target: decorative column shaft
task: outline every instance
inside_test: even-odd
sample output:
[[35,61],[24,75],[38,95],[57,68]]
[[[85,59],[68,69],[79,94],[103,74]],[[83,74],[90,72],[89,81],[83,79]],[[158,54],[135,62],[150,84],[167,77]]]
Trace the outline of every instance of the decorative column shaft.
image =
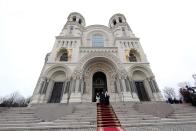
[[121,81],[123,92],[126,92],[126,88],[125,79],[121,79]]
[[154,86],[154,83],[153,83],[151,78],[149,78],[147,79],[151,89],[153,93],[157,91],[156,90]]
[[131,79],[130,82],[132,92],[136,92],[135,93],[137,92],[136,87],[134,82],[135,81]]
[[126,87],[126,92],[129,92],[130,91],[130,87],[129,80],[127,79],[125,79]]
[[48,90],[47,88],[46,93],[43,101],[46,103],[49,102],[50,96],[51,96],[54,84],[54,80],[50,80],[49,84],[48,85]]
[[79,92],[80,80],[81,79],[76,79],[75,84],[75,93],[78,93]]

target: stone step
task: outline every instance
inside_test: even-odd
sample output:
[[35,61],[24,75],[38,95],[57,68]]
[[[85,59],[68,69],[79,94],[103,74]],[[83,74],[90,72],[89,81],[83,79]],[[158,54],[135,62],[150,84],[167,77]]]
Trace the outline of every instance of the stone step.
[[33,123],[16,123],[12,124],[8,123],[4,124],[0,124],[0,127],[30,127],[45,126],[54,126],[58,127],[61,126],[65,126],[65,124],[68,128],[68,126],[71,127],[79,125],[92,125],[93,123],[93,125],[96,123],[92,122],[94,123],[90,122],[72,122],[58,123],[49,122],[35,123],[31,122]]
[[121,125],[124,127],[137,127],[148,126],[152,126],[167,125],[174,125],[189,124],[196,124],[196,121],[191,121],[185,122],[187,121],[183,122],[185,121],[179,122],[164,122],[160,121],[162,122],[152,123],[144,123],[146,122],[138,123],[123,122],[125,123],[122,122]]
[[53,121],[56,123],[67,122],[84,122],[82,121],[86,122],[91,121],[95,121],[96,123],[97,119],[70,119],[68,120],[57,120]]
[[82,119],[96,119],[96,116],[90,117],[86,117],[88,116],[84,117],[62,117],[58,119],[61,120],[66,120],[73,119],[77,120]]
[[25,119],[21,118],[17,119],[4,119],[0,118],[0,123],[3,121],[38,121],[36,120],[40,121],[38,120],[43,121],[41,119],[35,118],[30,118],[26,119],[25,117]]
[[60,126],[46,126],[42,127],[44,126],[29,127],[1,127],[0,130],[5,131],[12,130],[10,131],[21,130],[29,130],[27,131],[32,130],[38,130],[36,131],[45,130],[49,130],[54,129],[56,131],[73,130],[71,129],[75,130],[90,131],[96,131],[96,125],[75,125],[74,127],[66,126],[68,125],[64,125]]
[[136,114],[137,115],[131,114],[126,114],[128,115],[124,114],[117,114],[116,112],[117,117],[135,117],[133,118],[138,117],[156,117],[152,115],[148,115]]
[[7,116],[34,116],[36,114],[32,113],[34,114],[26,114],[12,113],[0,113],[0,117]]
[[128,120],[132,121],[145,120],[162,120],[160,118],[154,117],[148,118],[147,116],[146,118],[142,117],[131,118],[129,117],[118,117],[119,120],[127,120],[128,122]]
[[168,116],[168,118],[172,118],[176,119],[181,118],[194,118],[196,116]]
[[37,123],[42,122],[42,120],[38,120],[37,119],[33,120],[6,120],[2,121],[1,119],[0,124],[13,124],[18,123],[16,124],[21,123],[23,123],[21,124],[26,123]]
[[69,115],[63,116],[68,118],[73,117],[95,117],[96,115],[97,114],[93,115],[84,115],[80,114],[82,115]]
[[7,115],[3,115],[5,116],[0,116],[0,120],[2,118],[12,118],[10,119],[15,118],[35,118],[35,116],[27,116],[23,115],[25,116],[21,115],[12,115],[14,116]]
[[144,119],[137,120],[139,119],[120,119],[120,122],[125,123],[129,122],[132,123],[157,123],[161,122],[159,123],[164,122],[181,122],[186,121],[186,122],[190,121],[188,122],[195,121],[196,121],[196,117],[195,119],[153,119],[155,120],[150,119],[142,120]]
[[196,113],[182,113],[184,114],[178,113],[174,113],[176,114],[172,114],[168,116],[196,116]]

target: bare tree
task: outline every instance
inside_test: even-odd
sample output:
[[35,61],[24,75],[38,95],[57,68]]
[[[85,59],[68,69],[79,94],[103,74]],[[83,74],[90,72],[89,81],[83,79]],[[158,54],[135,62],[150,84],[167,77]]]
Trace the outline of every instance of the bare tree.
[[171,99],[176,98],[176,94],[174,88],[170,87],[165,87],[163,90],[164,95],[167,99],[171,98],[169,99],[173,98]]
[[20,94],[17,92],[15,92],[11,94],[2,98],[1,98],[0,102],[0,106],[5,107],[22,107],[27,106],[30,101],[30,97],[26,99]]

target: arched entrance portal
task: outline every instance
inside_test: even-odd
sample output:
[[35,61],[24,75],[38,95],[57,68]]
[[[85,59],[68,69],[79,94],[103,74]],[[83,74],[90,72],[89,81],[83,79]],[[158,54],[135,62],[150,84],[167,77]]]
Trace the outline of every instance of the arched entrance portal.
[[140,70],[136,70],[135,72],[134,70],[133,76],[134,82],[135,80],[135,85],[139,99],[141,100],[139,101],[149,101],[150,100],[148,94],[145,82],[146,77],[145,73]]
[[96,102],[96,94],[99,93],[104,92],[102,91],[107,91],[107,84],[106,75],[102,72],[97,72],[95,73],[94,73],[93,77],[93,81],[92,86],[93,84],[92,97],[92,102]]

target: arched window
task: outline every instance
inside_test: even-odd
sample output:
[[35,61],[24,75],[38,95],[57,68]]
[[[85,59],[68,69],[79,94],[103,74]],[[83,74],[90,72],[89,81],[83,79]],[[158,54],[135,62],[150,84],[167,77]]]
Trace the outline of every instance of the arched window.
[[122,23],[122,19],[123,18],[119,17],[119,23]]
[[113,23],[115,26],[116,24],[116,20],[114,18]]
[[68,53],[66,49],[65,52],[61,55],[60,60],[61,61],[68,61]]
[[76,19],[76,16],[73,16],[73,20],[75,23]]
[[103,36],[99,34],[96,34],[92,36],[92,46],[95,47],[104,47],[104,40]]
[[131,52],[129,54],[129,61],[132,62],[137,62],[137,59],[135,55]]
[[82,22],[82,20],[80,18],[78,22],[80,25]]

